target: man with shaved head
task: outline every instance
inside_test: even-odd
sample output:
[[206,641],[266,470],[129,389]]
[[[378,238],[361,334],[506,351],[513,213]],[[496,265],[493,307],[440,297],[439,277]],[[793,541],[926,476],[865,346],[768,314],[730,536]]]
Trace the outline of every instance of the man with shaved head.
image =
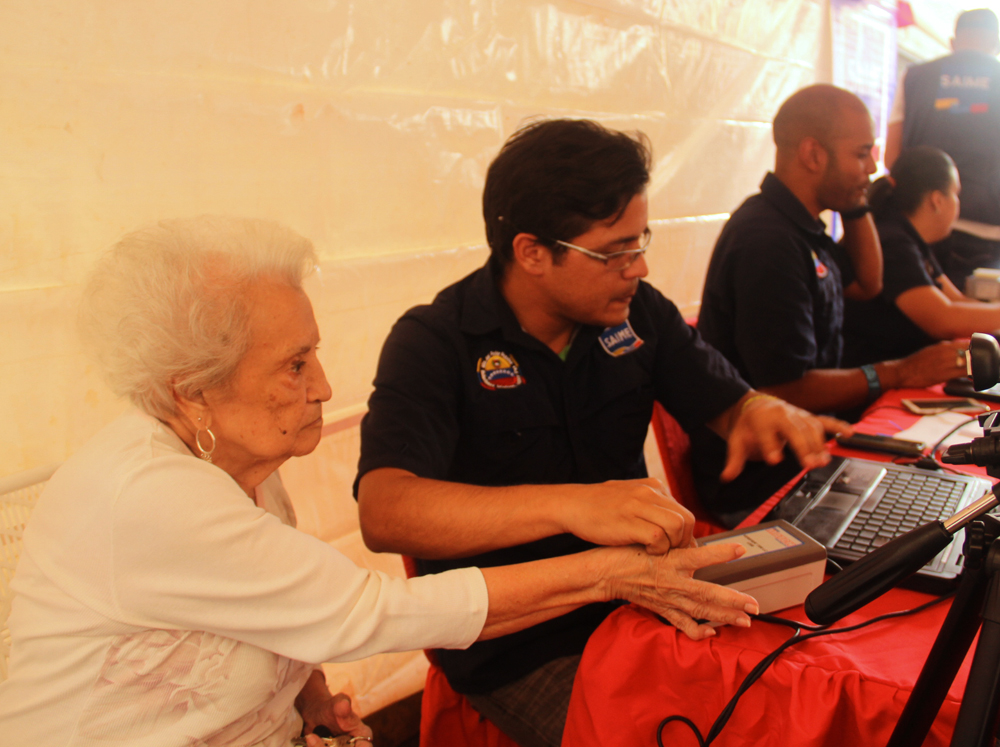
[[[763,179],[760,193],[750,197],[732,215],[716,242],[704,288],[698,326],[705,340],[722,352],[752,386],[815,413],[843,413],[870,403],[886,388],[927,386],[965,373],[960,343],[943,342],[904,359],[841,370],[843,298],[868,299],[881,291],[882,258],[876,230],[867,207],[868,178],[877,169],[872,154],[874,136],[872,119],[863,102],[851,92],[821,83],[798,91],[782,104],[772,124],[777,151],[774,171]],[[800,469],[791,459],[775,466],[755,464],[726,486],[718,480],[724,460],[724,443],[704,428],[693,434],[694,472],[703,503],[723,522],[734,526]],[[834,243],[819,216],[825,210],[839,211],[845,229],[842,241]]]
[[846,90],[825,84],[817,84],[800,90],[784,102],[777,113],[773,122],[773,137],[780,155],[791,155],[805,137],[813,137],[829,148],[835,138],[846,135],[853,123],[851,115],[864,120],[870,118],[867,108],[858,97]]

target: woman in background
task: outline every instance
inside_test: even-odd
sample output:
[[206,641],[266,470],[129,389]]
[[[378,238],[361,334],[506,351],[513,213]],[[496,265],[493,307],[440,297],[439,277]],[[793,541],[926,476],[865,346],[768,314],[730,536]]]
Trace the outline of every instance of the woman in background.
[[747,626],[757,607],[751,596],[691,578],[695,569],[742,555],[735,544],[690,549],[693,516],[678,505],[659,518],[674,550],[652,557],[640,547],[609,547],[507,567],[467,568],[406,580],[359,568],[329,545],[295,529],[294,512],[277,470],[288,458],[312,453],[321,438],[323,404],[332,394],[317,355],[320,332],[301,282],[317,261],[310,241],[273,222],[209,218],[164,222],[126,236],[99,263],[85,291],[81,317],[84,338],[114,390],[136,406],[100,431],[54,474],[32,514],[14,582],[9,679],[0,684],[0,747],[127,744],[131,747],[284,747],[319,724],[366,741],[372,733],[353,713],[348,699],[328,692],[319,662],[354,660],[384,651],[466,647],[476,640],[509,634],[593,602],[626,599],[653,609],[695,639],[714,634],[700,619]]
[[968,337],[974,332],[985,332],[1000,328],[1000,304],[980,302],[962,294],[943,272],[928,246],[949,236],[959,212],[959,176],[951,157],[931,146],[919,146],[905,152],[893,163],[891,175],[878,179],[871,187],[869,201],[877,226],[884,258],[883,292],[869,301],[845,301],[844,347],[843,365],[848,367],[905,357],[936,341]]

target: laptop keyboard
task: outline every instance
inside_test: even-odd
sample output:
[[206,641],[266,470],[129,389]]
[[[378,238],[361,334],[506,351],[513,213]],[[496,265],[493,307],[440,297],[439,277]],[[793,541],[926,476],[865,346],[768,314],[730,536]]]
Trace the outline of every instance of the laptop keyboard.
[[[897,471],[890,469],[850,523],[833,548],[834,552],[866,554],[896,537],[926,523],[954,515],[966,485],[945,477]],[[927,566],[934,570],[939,563],[935,561]]]

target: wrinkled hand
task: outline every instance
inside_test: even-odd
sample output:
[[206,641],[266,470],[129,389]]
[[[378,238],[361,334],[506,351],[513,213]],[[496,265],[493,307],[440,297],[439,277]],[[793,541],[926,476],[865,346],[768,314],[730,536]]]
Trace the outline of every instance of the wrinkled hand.
[[576,500],[565,502],[563,510],[564,530],[597,545],[615,546],[641,544],[652,554],[663,554],[673,547],[686,547],[691,545],[695,520],[693,514],[671,497],[661,482],[653,477],[576,486]]
[[826,448],[827,433],[840,433],[850,435],[853,431],[850,425],[837,419],[825,416],[817,416],[777,398],[765,397],[749,403],[736,420],[727,439],[727,462],[719,478],[724,482],[732,481],[742,470],[747,459],[760,459],[774,466],[782,460],[785,446],[790,447],[804,469],[811,469],[829,463],[830,455]]
[[719,585],[694,579],[693,574],[698,568],[735,559],[746,553],[741,545],[720,543],[705,546],[672,550],[664,555],[650,555],[640,548],[613,548],[606,551],[620,554],[618,569],[609,580],[612,598],[625,599],[658,613],[693,640],[700,640],[716,634],[712,625],[696,622],[702,620],[745,627],[750,627],[750,614],[755,614],[760,610],[753,597]]
[[897,377],[897,381],[888,386],[883,383],[884,388],[924,388],[957,377],[967,375],[964,353],[968,347],[968,340],[957,340],[953,341],[944,341],[928,346],[901,360],[888,363],[887,365],[895,364]]
[[318,725],[324,725],[336,736],[343,734],[355,737],[372,737],[372,731],[353,710],[350,697],[342,692],[327,698],[309,702],[299,711],[305,724],[306,740],[308,747],[323,747],[323,743],[319,736],[311,734]]

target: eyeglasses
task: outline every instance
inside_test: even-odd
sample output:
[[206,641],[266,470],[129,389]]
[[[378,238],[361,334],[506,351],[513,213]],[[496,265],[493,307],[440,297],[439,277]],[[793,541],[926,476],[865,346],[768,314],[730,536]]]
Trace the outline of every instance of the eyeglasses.
[[650,229],[646,228],[638,239],[638,248],[606,253],[600,253],[562,240],[552,240],[553,243],[575,250],[589,257],[602,262],[609,271],[622,271],[628,268],[646,252],[651,241],[652,234]]

